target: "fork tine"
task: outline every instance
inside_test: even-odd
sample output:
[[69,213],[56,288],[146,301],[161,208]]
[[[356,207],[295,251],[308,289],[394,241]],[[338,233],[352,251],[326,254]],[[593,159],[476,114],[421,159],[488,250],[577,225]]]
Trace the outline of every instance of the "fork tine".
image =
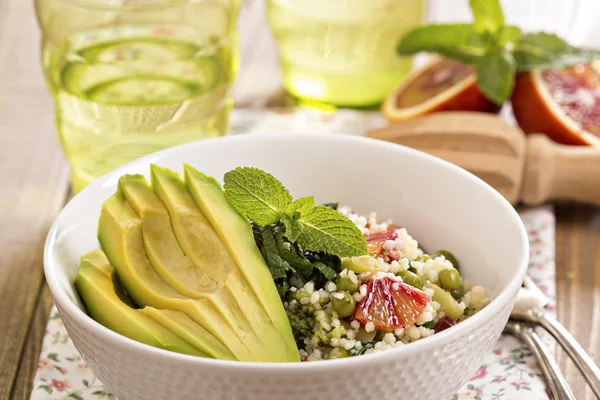
[[505,327],[505,332],[510,333],[520,338],[529,346],[537,360],[545,378],[548,389],[552,396],[556,400],[576,400],[569,386],[556,361],[544,344],[539,336],[535,332],[531,326],[510,320]]

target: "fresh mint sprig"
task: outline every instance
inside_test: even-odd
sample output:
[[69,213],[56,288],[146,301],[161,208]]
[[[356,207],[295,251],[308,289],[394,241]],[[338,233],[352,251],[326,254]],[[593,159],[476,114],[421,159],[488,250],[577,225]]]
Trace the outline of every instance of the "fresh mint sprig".
[[499,0],[469,0],[474,19],[473,24],[430,24],[415,28],[403,36],[397,45],[397,53],[401,55],[411,55],[424,51],[438,54],[476,66],[478,86],[484,95],[499,106],[513,93],[515,74],[521,71],[530,71],[534,69],[558,69],[588,62],[600,58],[600,52],[592,49],[578,48],[570,45],[556,35],[541,32],[524,34],[519,27],[506,25],[503,12]]
[[233,206],[243,215],[248,217],[261,226],[273,224],[282,219],[283,212],[288,205],[292,201],[292,197],[287,189],[273,176],[255,168],[238,168],[225,174],[224,180],[225,182],[224,188],[226,197]]
[[305,251],[324,252],[335,256],[344,257],[367,255],[366,240],[356,226],[347,218],[337,211],[329,207],[315,204],[313,197],[305,197],[292,201],[292,197],[283,184],[270,174],[257,168],[240,167],[225,174],[224,179],[224,188],[226,198],[241,215],[248,218],[258,225],[264,227],[281,222],[285,228],[285,237],[292,243],[298,243]]

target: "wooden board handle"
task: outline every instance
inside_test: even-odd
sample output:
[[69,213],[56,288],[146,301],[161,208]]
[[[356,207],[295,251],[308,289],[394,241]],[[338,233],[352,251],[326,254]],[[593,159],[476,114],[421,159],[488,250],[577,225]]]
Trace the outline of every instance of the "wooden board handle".
[[594,147],[572,146],[560,145],[553,142],[545,135],[536,134],[528,136],[528,154],[526,158],[523,187],[521,198],[526,204],[535,205],[546,201],[559,200],[574,201],[600,205],[600,148]]

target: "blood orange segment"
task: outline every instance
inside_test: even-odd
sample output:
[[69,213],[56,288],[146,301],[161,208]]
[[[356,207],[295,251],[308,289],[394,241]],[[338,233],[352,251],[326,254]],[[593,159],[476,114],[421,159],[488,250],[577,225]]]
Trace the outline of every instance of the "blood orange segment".
[[388,96],[382,106],[382,111],[387,118],[394,121],[408,119],[438,111],[466,111],[497,112],[499,107],[484,97],[477,85],[474,67],[463,64],[455,60],[443,58],[437,58],[428,64],[412,73],[401,82]]
[[387,230],[366,234],[365,236],[367,243],[368,252],[369,256],[374,257],[378,257],[382,255],[382,247],[386,240],[395,240],[398,236],[397,232],[398,226],[390,226]]
[[426,293],[404,283],[398,279],[387,275],[383,277],[374,277],[367,283],[367,294],[358,305],[355,312],[354,319],[365,325],[370,322],[374,324],[375,328],[379,330],[387,330],[400,328],[415,322],[422,313],[430,299]]
[[511,100],[514,113],[519,124],[526,133],[544,133],[555,141],[563,144],[600,146],[600,69],[593,64],[579,65],[560,70],[535,71],[530,73],[522,73],[517,76],[513,93]]

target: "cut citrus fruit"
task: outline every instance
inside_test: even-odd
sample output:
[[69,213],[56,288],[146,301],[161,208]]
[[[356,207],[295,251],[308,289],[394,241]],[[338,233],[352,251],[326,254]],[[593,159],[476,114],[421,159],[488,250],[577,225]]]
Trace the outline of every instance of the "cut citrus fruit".
[[365,236],[367,243],[368,255],[372,257],[378,257],[382,255],[382,247],[386,240],[394,240],[398,237],[397,232],[398,226],[390,226],[387,230],[366,234]]
[[468,111],[497,112],[499,107],[484,97],[477,85],[474,67],[451,59],[437,58],[425,66],[412,72],[388,95],[382,106],[382,112],[389,120],[403,120],[438,111]]
[[374,277],[367,283],[367,294],[358,305],[353,318],[365,326],[369,322],[373,323],[375,328],[379,330],[389,330],[403,327],[410,324],[413,324],[422,313],[430,299],[428,295],[422,291],[403,283],[400,279],[396,279],[387,275],[383,277]]
[[527,133],[544,133],[555,141],[563,144],[600,146],[600,62],[596,62],[589,64],[579,65],[560,70],[537,71],[518,74],[511,100],[514,114],[521,128]]

